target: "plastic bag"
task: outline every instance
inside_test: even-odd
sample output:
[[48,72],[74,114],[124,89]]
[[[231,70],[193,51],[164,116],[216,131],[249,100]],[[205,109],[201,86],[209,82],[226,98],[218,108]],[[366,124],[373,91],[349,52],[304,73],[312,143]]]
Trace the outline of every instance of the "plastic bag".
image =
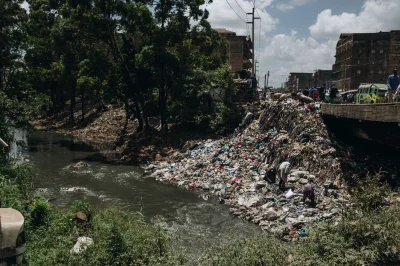
[[285,195],[286,198],[288,199],[292,198],[296,196],[296,193],[294,192],[290,189]]

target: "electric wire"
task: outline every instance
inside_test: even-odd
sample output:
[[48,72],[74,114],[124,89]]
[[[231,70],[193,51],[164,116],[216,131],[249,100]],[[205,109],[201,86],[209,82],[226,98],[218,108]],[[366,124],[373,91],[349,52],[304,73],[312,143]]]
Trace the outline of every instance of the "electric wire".
[[237,12],[236,12],[228,1],[229,0],[226,0],[226,1],[230,7],[237,16],[239,18],[244,22],[246,23],[246,21],[239,16]]

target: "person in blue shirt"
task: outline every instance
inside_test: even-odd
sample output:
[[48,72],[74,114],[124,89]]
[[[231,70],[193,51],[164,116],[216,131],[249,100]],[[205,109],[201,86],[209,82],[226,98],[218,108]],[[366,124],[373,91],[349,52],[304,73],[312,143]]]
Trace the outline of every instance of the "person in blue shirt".
[[397,74],[397,69],[394,69],[393,71],[393,75],[391,75],[389,76],[387,81],[388,91],[388,103],[392,103],[393,101],[393,93],[396,92],[397,89],[399,85],[400,81],[399,77]]

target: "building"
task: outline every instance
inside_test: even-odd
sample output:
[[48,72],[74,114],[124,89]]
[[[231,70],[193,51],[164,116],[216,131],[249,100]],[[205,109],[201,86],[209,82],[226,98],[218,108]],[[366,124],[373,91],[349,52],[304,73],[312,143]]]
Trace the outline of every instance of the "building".
[[313,77],[313,73],[305,73],[291,72],[288,78],[287,85],[286,83],[286,88],[292,91],[301,91],[305,89],[305,88],[309,88],[313,86],[314,82]]
[[236,33],[225,29],[215,29],[220,35],[225,37],[228,41],[229,45],[229,63],[231,67],[233,72],[238,73],[244,70],[250,70],[252,67],[252,61],[251,63],[252,55],[252,43],[249,37],[245,36],[237,36]]
[[314,82],[313,86],[316,87],[320,87],[329,83],[332,79],[333,74],[333,70],[316,70],[314,73]]
[[392,69],[400,67],[400,31],[392,31],[388,32],[368,33],[342,33],[336,47],[335,63],[333,66],[333,80],[336,86],[341,90],[357,89],[360,83],[386,83],[388,75],[392,74]]

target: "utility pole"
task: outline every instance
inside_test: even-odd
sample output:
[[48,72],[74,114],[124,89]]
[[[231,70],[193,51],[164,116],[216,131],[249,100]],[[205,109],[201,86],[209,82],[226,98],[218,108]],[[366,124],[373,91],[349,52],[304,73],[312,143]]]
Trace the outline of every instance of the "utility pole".
[[257,70],[258,66],[257,65],[259,62],[257,60],[256,58],[255,64],[254,68],[255,67],[254,77],[257,77]]
[[255,22],[254,24],[255,19],[260,19],[259,17],[255,17],[255,4],[252,9],[252,13],[245,13],[251,15],[252,15],[252,20],[251,22],[247,22],[248,24],[252,24],[252,76],[255,77],[255,51],[254,47],[255,45],[254,38]]
[[266,88],[268,88],[268,83],[270,74],[269,70],[267,73],[267,77]]
[[266,79],[267,81],[267,74],[265,74],[264,81],[264,88],[266,91],[267,88],[267,84],[266,86],[267,82]]

